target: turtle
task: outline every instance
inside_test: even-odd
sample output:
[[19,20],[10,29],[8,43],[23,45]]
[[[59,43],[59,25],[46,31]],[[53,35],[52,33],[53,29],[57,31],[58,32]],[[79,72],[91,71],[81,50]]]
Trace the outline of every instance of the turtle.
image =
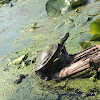
[[[37,60],[36,60],[34,68],[35,70],[35,72],[42,71],[43,71],[48,67],[58,58],[59,58],[61,52],[63,47],[65,46],[63,46],[65,41],[67,40],[69,36],[69,32],[65,34],[65,36],[60,39],[60,44],[59,42],[55,44],[52,44],[48,50],[42,50],[38,56]],[[67,56],[67,51],[66,54]]]

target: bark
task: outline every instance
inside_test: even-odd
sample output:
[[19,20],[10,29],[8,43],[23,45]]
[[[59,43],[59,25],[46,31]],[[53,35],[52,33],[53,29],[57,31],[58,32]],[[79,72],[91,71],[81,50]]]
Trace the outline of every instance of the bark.
[[66,66],[62,69],[61,70],[61,71],[56,74],[55,73],[56,78],[60,79],[65,77],[68,76],[72,75],[73,74],[78,73],[82,71],[86,72],[91,67],[90,64],[91,59],[94,64],[94,65],[91,66],[95,66],[98,71],[100,71],[100,67],[99,69],[100,65],[100,45],[94,45],[84,50],[83,51],[78,53],[71,56],[70,57],[70,62],[67,66],[67,63]]

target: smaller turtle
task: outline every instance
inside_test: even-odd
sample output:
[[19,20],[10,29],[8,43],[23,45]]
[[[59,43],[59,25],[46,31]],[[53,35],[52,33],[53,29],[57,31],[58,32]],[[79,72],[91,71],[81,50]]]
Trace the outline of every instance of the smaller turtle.
[[14,83],[14,84],[18,84],[22,82],[22,79],[26,78],[29,74],[23,75],[25,74],[20,74],[16,77],[19,78],[15,80]]
[[[35,71],[36,72],[40,71],[44,71],[45,69],[51,65],[52,65],[52,63],[57,59],[55,58],[59,58],[61,52],[65,41],[68,39],[69,35],[69,33],[66,33],[64,37],[62,39],[61,37],[60,43],[58,43],[51,45],[49,49],[48,50],[44,50],[40,52],[40,54],[37,59],[34,67]],[[68,55],[68,53],[65,54]]]

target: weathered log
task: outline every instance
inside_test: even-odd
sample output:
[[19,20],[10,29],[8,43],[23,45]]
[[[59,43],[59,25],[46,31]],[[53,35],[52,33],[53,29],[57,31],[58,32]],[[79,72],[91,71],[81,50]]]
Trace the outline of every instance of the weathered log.
[[[37,74],[41,75],[41,79],[42,78],[48,77],[48,79],[54,79],[58,80],[63,78],[66,77],[71,77],[69,76],[74,77],[72,76],[76,77],[76,76],[78,77],[79,76],[83,77],[84,75],[84,77],[88,75],[91,75],[91,73],[93,74],[98,71],[100,72],[100,45],[94,45],[90,47],[89,47],[86,49],[78,53],[71,55],[67,53],[65,53],[68,51],[64,50],[67,51],[63,53],[62,54],[60,57],[53,61],[51,65],[46,68],[45,70],[41,70],[36,72]],[[92,62],[92,66],[91,64]],[[94,68],[91,68],[92,67]],[[95,70],[92,70],[93,69]]]
[[90,61],[92,60],[95,65],[95,66],[99,72],[100,70],[100,45],[94,45],[78,53],[71,56],[70,57],[70,63],[66,66],[68,67],[64,67],[61,71],[56,74],[55,75],[57,79],[61,79],[65,77],[69,76],[78,72],[82,71],[86,70],[85,71],[89,70],[90,66]]

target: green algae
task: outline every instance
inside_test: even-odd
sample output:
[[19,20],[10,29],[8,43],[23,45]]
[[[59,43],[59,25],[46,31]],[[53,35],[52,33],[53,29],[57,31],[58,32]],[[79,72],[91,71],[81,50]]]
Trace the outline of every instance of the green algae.
[[0,3],[1,5],[10,3],[12,1],[8,0],[0,0]]
[[[50,99],[56,98],[55,99],[61,98],[61,100],[63,100],[63,98],[69,99],[74,98],[76,100],[78,99],[76,98],[84,99],[88,98],[87,95],[87,94],[92,95],[93,93],[89,90],[93,89],[92,90],[96,91],[97,87],[99,90],[97,83],[98,82],[91,82],[88,78],[86,79],[82,79],[76,78],[78,79],[73,79],[69,78],[71,79],[65,81],[65,80],[60,82],[52,81],[54,80],[48,81],[46,82],[40,79],[40,77],[35,74],[33,68],[34,70],[34,64],[30,64],[30,65],[25,67],[21,69],[15,68],[17,67],[10,66],[9,68],[10,72],[5,72],[7,73],[6,74],[10,73],[10,77],[6,77],[8,78],[8,83],[7,81],[8,87],[7,85],[6,91],[8,91],[7,87],[8,88],[12,90],[10,92],[9,90],[9,94],[11,94],[11,98],[9,97],[7,97],[7,100],[17,100],[18,96],[21,100],[26,99],[34,98],[34,100],[41,99],[41,98],[43,99],[47,98],[47,100]],[[17,73],[27,74],[28,72],[29,76],[22,81],[23,82],[17,85],[14,85],[13,83],[16,78],[16,76],[19,74]],[[20,51],[17,53],[15,53],[11,54],[11,57],[15,57],[19,55],[17,54],[19,53],[20,56],[20,54],[25,53],[25,50],[24,52],[20,50]],[[29,51],[26,52],[31,52],[32,48],[31,47]],[[12,73],[11,72],[17,72],[12,74],[14,75],[11,75]],[[6,95],[7,93],[7,92],[5,93]],[[92,97],[95,98],[97,97]],[[11,78],[12,76],[12,80]],[[10,83],[10,87],[9,85]],[[29,58],[30,60],[30,57]],[[71,95],[72,94],[74,95]]]
[[[84,24],[84,20],[80,20],[80,13],[76,13],[75,11],[68,12],[68,13],[62,16],[55,18],[46,18],[39,20],[34,20],[38,22],[41,27],[37,29],[30,33],[31,32],[27,32],[24,34],[20,34],[20,32],[21,31],[17,31],[20,35],[17,37],[13,38],[12,38],[11,42],[14,47],[19,46],[20,49],[15,52],[10,53],[9,55],[5,55],[1,57],[0,58],[0,85],[1,85],[0,90],[0,99],[3,100],[18,100],[18,98],[21,100],[33,100],[44,99],[48,100],[52,99],[65,100],[71,100],[69,99],[78,100],[78,99],[85,100],[83,99],[88,100],[91,98],[95,100],[96,98],[100,99],[100,84],[99,79],[95,82],[90,81],[89,78],[82,78],[84,79],[79,78],[71,79],[71,78],[64,80],[60,82],[52,81],[53,80],[49,81],[46,82],[40,79],[40,77],[35,74],[34,69],[34,63],[30,63],[28,64],[30,65],[19,68],[19,70],[17,66],[9,66],[8,68],[7,63],[8,63],[17,58],[27,53],[29,53],[30,54],[27,60],[32,60],[35,56],[39,55],[36,53],[39,52],[47,47],[48,45],[57,43],[60,39],[66,32],[70,31],[70,35],[68,40],[65,43],[66,48],[68,52],[68,53],[73,54],[78,52],[82,50],[81,49],[78,44],[78,42],[82,42],[89,41],[89,37],[90,39],[91,37],[89,33],[89,24],[93,21],[87,21],[86,23],[87,17],[86,13],[93,5],[89,5],[89,6],[83,9],[81,6],[79,9],[79,11],[85,12],[86,19]],[[21,84],[15,85],[14,82],[19,74],[29,74],[29,76],[24,79],[23,80]],[[32,18],[30,24],[29,22],[25,23],[23,27],[19,27],[23,30],[24,29],[29,29],[34,21],[33,20],[33,16],[31,15]],[[76,19],[74,22],[70,22],[69,19],[73,19],[73,20],[77,18],[77,16],[79,16],[77,20],[79,24],[75,24]],[[64,22],[66,23],[57,29],[54,28],[60,23]],[[25,40],[25,38],[27,42],[27,38],[29,39],[28,43],[23,40]],[[94,6],[98,5],[98,1],[96,4],[95,2]],[[16,30],[16,26],[12,27]],[[28,1],[25,1],[24,4],[22,2],[23,5]],[[23,18],[24,22],[26,19]],[[9,70],[4,70],[6,68]],[[81,14],[84,15],[84,13]],[[93,17],[94,18],[97,16]]]
[[[7,79],[7,81],[6,80],[6,78],[4,78],[5,81],[3,81],[2,86],[2,87],[4,91],[6,90],[5,94],[7,98],[7,100],[17,100],[18,96],[21,100],[26,99],[26,100],[29,99],[34,98],[34,100],[42,99],[46,99],[47,97],[47,100],[50,99],[56,99],[61,98],[61,100],[63,100],[63,98],[69,99],[74,98],[76,100],[79,98],[83,99],[87,97],[86,94],[88,94],[92,95],[93,94],[89,91],[92,89],[97,89],[97,83],[95,82],[91,82],[88,78],[86,79],[70,79],[65,81],[65,80],[60,82],[52,81],[53,80],[49,81],[46,82],[40,79],[40,77],[35,74],[34,69],[34,64],[31,64],[23,68],[19,69],[18,68],[13,66],[9,66],[9,70],[8,72],[4,72],[2,73],[6,73],[7,76],[10,75]],[[18,77],[16,77],[19,73],[22,74],[29,74],[29,76],[27,78],[23,79],[22,83],[18,84],[19,85],[14,85],[14,83],[13,83],[16,79]],[[25,52],[30,52],[34,54],[32,51],[34,50],[31,46],[30,49],[23,51],[23,49],[15,53],[11,54],[9,58],[11,58],[19,56],[22,54],[27,53]],[[9,90],[9,95],[11,95],[11,97],[9,97],[8,98],[7,93]],[[5,82],[8,82],[7,83],[3,86],[4,82]],[[27,59],[30,59],[32,55],[29,55],[31,56]],[[6,76],[2,76],[4,77],[6,77]],[[2,89],[0,89],[1,90],[2,92]],[[6,100],[6,98],[4,99]],[[80,92],[77,92],[78,91]],[[78,94],[79,93],[81,94]],[[74,95],[71,95],[72,94]]]

